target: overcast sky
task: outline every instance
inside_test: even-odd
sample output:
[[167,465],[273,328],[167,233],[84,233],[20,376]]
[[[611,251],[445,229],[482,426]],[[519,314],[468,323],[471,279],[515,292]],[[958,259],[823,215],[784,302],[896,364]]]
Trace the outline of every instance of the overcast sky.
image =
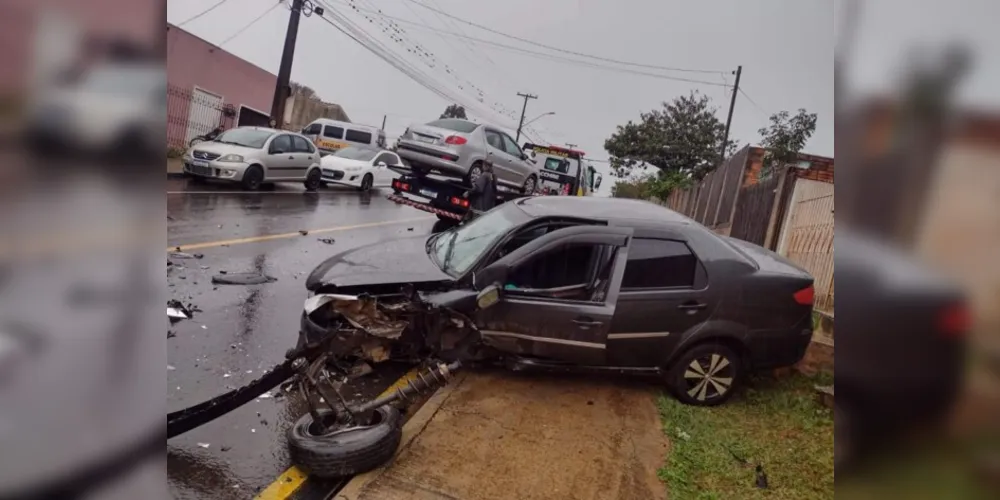
[[[556,144],[573,143],[594,159],[607,159],[602,143],[619,125],[694,89],[711,97],[724,121],[734,69],[742,64],[741,94],[737,98],[730,136],[741,144],[759,142],[758,130],[773,112],[803,108],[818,114],[817,130],[804,152],[832,156],[834,152],[833,109],[834,4],[827,0],[722,1],[638,0],[509,0],[502,2],[446,0],[319,0],[352,20],[434,81],[448,95],[456,95],[476,119],[514,128],[523,103],[518,91],[539,96],[528,103],[527,119],[552,111],[530,125],[529,136]],[[314,15],[302,18],[291,79],[314,88],[323,99],[341,104],[354,122],[379,125],[387,113],[387,134],[397,136],[411,123],[435,120],[449,103]],[[283,6],[273,10],[222,47],[271,72],[277,73],[289,11]],[[221,43],[273,6],[276,0],[231,0],[182,27],[212,43]],[[512,36],[579,53],[647,65],[707,72],[673,71],[620,64],[558,52],[501,36],[443,16],[420,6],[420,3]],[[168,0],[168,21],[179,24],[214,4],[218,0]],[[363,11],[370,10],[409,22],[393,21],[405,31],[396,42],[382,31],[393,20]],[[446,34],[459,34],[547,55],[531,55]],[[634,72],[651,73],[695,82],[641,75]],[[431,57],[411,53],[418,45]],[[478,89],[483,90],[483,103],[478,103]],[[603,192],[614,182],[605,182]]]

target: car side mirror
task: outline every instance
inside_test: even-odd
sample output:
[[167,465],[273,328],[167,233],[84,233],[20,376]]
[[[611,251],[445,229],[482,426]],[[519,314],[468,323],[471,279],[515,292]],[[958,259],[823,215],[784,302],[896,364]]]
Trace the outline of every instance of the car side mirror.
[[280,148],[273,148],[270,150],[270,154],[273,155],[284,154],[287,152]]
[[381,161],[376,164],[376,167],[382,168],[386,168],[387,166],[387,164],[383,161]]
[[603,178],[602,175],[598,174],[595,179],[594,188],[595,190],[599,189],[600,186]]
[[498,302],[499,302],[501,293],[499,285],[494,284],[489,286],[488,286],[477,295],[476,300],[478,309],[483,310],[493,306]]
[[474,285],[482,286],[481,291],[486,291],[489,287],[493,286],[497,283],[501,283],[505,282],[510,268],[500,260],[474,273],[473,278]]

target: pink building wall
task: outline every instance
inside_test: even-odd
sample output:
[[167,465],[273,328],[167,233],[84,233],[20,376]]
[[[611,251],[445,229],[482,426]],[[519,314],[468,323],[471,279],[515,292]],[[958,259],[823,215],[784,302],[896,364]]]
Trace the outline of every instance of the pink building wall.
[[[225,105],[232,105],[238,113],[240,105],[248,106],[266,114],[270,112],[277,76],[234,55],[178,27],[167,24],[167,80],[172,92],[168,96],[168,145],[183,145],[187,128],[187,119],[190,103],[175,93],[179,91],[187,95],[196,87],[221,96]],[[235,117],[227,122],[231,126],[235,124]]]

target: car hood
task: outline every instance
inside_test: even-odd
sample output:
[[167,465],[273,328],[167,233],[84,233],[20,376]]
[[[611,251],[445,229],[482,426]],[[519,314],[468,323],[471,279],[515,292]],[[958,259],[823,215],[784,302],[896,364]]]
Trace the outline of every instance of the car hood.
[[243,156],[252,156],[261,153],[261,150],[244,146],[214,142],[201,142],[191,147],[189,153],[195,150],[219,154],[221,155],[236,154]]
[[368,166],[368,162],[364,161],[345,158],[329,155],[321,158],[321,166],[329,168],[339,168],[360,167],[364,167]]
[[353,249],[330,257],[313,270],[306,282],[307,290],[314,291],[324,286],[347,287],[373,285],[440,282],[453,281],[452,277],[442,271],[431,259],[425,251],[426,236],[418,236],[380,242]]

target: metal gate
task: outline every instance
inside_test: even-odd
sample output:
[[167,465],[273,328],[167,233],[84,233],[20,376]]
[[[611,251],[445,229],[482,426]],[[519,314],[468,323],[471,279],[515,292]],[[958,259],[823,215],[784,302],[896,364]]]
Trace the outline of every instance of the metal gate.
[[800,178],[796,182],[778,244],[778,252],[809,271],[815,279],[815,309],[830,313],[834,312],[834,184],[830,183]]

